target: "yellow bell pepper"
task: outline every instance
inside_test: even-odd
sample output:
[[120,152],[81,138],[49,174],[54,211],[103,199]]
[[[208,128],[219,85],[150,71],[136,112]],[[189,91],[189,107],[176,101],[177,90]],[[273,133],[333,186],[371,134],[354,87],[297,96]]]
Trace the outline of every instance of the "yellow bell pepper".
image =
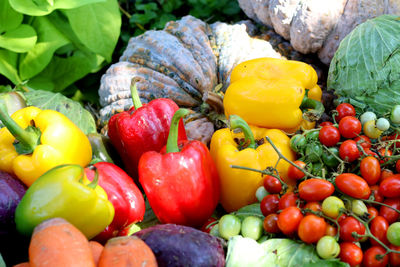
[[[230,118],[231,129],[227,128],[221,129],[214,133],[211,140],[210,151],[217,168],[221,183],[221,197],[220,202],[227,212],[231,212],[256,201],[255,191],[263,184],[263,177],[261,173],[241,169],[231,168],[231,164],[261,170],[275,166],[279,157],[275,150],[265,137],[268,136],[281,153],[290,160],[295,161],[295,153],[291,150],[289,138],[282,130],[261,128],[254,126],[248,126],[247,123],[238,116],[232,115]],[[276,168],[281,178],[286,181],[289,163],[282,159],[279,162]],[[243,140],[244,135],[247,144],[250,142],[246,148],[240,150],[238,143],[234,140]],[[240,127],[243,132],[237,134],[230,131]]]
[[[270,58],[259,58],[244,62],[236,66],[233,70],[230,77],[231,84],[226,91],[223,102],[226,116],[234,114],[238,115],[250,124],[267,128],[292,129],[299,126],[303,117],[302,109],[315,109],[311,112],[316,118],[322,114],[324,110],[321,103],[312,99],[317,96],[314,91],[318,91],[317,82],[317,73],[311,66],[305,63],[298,61]],[[312,91],[310,98],[305,97],[306,88]]]
[[33,106],[24,108],[17,111],[10,117],[7,113],[2,104],[0,102],[0,119],[6,127],[0,128],[0,170],[15,174],[24,183],[29,186],[40,176],[55,166],[63,164],[77,164],[84,167],[91,161],[92,155],[92,151],[90,143],[85,134],[71,121],[64,115],[59,112],[52,110],[42,110]]

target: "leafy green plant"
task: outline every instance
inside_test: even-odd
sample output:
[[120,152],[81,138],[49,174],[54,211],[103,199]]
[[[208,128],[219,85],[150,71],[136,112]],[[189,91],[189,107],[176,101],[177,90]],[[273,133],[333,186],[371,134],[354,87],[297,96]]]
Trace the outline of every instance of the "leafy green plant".
[[114,49],[120,36],[121,22],[121,17],[117,0],[0,0],[0,73],[15,85],[23,83],[29,88],[60,92],[78,80],[93,72],[100,70],[107,62],[111,62]]

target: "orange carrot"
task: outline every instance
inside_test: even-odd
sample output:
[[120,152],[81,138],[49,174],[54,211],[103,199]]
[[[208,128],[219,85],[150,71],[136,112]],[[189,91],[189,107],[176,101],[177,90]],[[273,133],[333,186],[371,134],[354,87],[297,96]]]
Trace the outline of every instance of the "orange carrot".
[[30,267],[80,267],[95,267],[95,265],[91,250],[87,238],[74,226],[62,218],[55,218],[44,221],[35,228],[31,238],[29,249],[29,257]]
[[22,262],[24,263],[19,263],[19,264],[12,266],[15,267],[30,267],[30,266],[29,262]]
[[99,260],[98,267],[128,267],[126,266],[135,267],[157,267],[156,259],[154,254],[148,245],[143,241],[137,237],[133,236],[123,236],[121,237],[116,237],[109,240],[108,241],[105,246]]
[[95,241],[89,241],[89,245],[91,249],[94,260],[94,261],[96,265],[97,266],[100,256],[104,247],[99,242]]

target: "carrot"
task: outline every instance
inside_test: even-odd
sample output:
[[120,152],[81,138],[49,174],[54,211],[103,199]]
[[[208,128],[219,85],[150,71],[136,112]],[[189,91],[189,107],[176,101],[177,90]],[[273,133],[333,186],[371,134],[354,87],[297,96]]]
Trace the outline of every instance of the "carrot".
[[97,266],[100,256],[104,247],[99,242],[95,241],[89,241],[89,245],[91,249],[94,260],[94,261],[96,265]]
[[87,238],[74,226],[62,218],[53,218],[43,222],[36,227],[33,232],[29,248],[29,257],[30,267],[80,267],[95,267],[95,265],[91,250]]
[[123,236],[121,237],[116,237],[109,240],[108,241],[105,246],[99,260],[98,267],[128,267],[126,266],[135,267],[157,267],[156,259],[154,254],[148,245],[143,241],[137,237],[133,236]]
[[25,262],[21,263],[18,264],[12,266],[14,267],[30,267],[30,266],[29,262]]

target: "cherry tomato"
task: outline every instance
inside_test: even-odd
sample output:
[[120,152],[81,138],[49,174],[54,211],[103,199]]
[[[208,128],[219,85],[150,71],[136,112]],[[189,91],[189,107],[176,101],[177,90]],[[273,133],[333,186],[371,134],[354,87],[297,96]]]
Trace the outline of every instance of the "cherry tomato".
[[[287,174],[288,178],[291,179],[297,180],[302,179],[305,175],[304,173],[297,168],[292,165],[289,165],[289,166]],[[306,166],[305,162],[297,160],[298,161],[294,161],[294,165],[295,164],[302,169],[304,169]]]
[[319,239],[325,235],[326,227],[326,223],[324,219],[315,215],[311,214],[312,215],[306,215],[300,222],[298,229],[298,235],[299,237],[303,242],[311,244],[312,243],[316,243]]
[[339,175],[338,175],[335,180],[335,184],[339,189],[341,191],[345,194],[354,198],[364,199],[368,199],[371,193],[371,191],[366,181],[358,175],[350,173],[344,173]]
[[334,219],[336,219],[339,214],[340,210],[345,208],[345,206],[342,200],[335,196],[330,196],[322,201],[322,211],[325,215],[330,217]]
[[383,158],[380,162],[380,163],[384,163],[385,162],[389,159],[388,157],[392,156],[392,151],[390,150],[388,150],[384,148],[380,148],[378,151],[378,155],[379,154],[381,158]]
[[278,195],[274,194],[272,194],[264,197],[262,201],[260,203],[260,208],[263,215],[266,216],[272,213],[275,213],[279,210],[278,205],[280,201]]
[[268,233],[279,233],[280,231],[280,230],[277,223],[278,219],[278,214],[274,213],[272,213],[265,217],[263,224],[263,226],[264,230]]
[[355,238],[352,236],[352,232],[356,232],[360,235],[364,235],[365,233],[365,228],[363,224],[353,217],[349,216],[343,220],[339,223],[340,227],[339,234],[340,232],[340,239],[344,241],[353,242],[359,241],[362,238]]
[[358,159],[359,158],[361,154],[357,147],[357,145],[355,141],[353,140],[346,140],[340,145],[339,150],[339,154],[340,158],[348,162],[352,162]]
[[334,167],[338,166],[340,162],[339,162],[338,158],[340,157],[339,155],[339,151],[337,147],[330,147],[327,152],[323,153],[321,157],[323,162],[326,166],[334,168]]
[[241,229],[241,223],[240,219],[236,216],[232,214],[225,214],[220,218],[218,228],[220,236],[227,240],[231,237],[232,237],[239,234]]
[[363,124],[363,130],[364,134],[370,138],[375,139],[379,138],[383,132],[384,131],[379,130],[376,126],[376,122],[375,120],[371,120],[366,122]]
[[299,190],[299,197],[307,201],[321,201],[328,197],[333,193],[335,189],[332,183],[328,182],[330,181],[315,178],[311,178],[303,181],[300,183],[298,188]]
[[[387,221],[384,217],[380,216],[376,216],[370,223],[370,228],[371,234],[375,236],[377,238],[382,242],[386,244],[388,244],[388,240],[386,236],[387,231],[389,227],[389,225]],[[380,244],[372,238],[370,238],[370,241],[373,246],[377,246]]]
[[245,237],[250,238],[254,240],[258,240],[262,235],[263,231],[263,221],[260,217],[254,216],[248,216],[243,219],[241,226],[241,233],[243,237]]
[[369,206],[368,205],[367,210],[369,215],[369,219],[377,217],[379,214],[378,210],[375,207]]
[[319,124],[320,128],[321,127],[334,125],[333,122],[327,121],[325,121]]
[[325,234],[326,236],[330,236],[335,237],[337,233],[337,228],[329,224],[328,223],[326,229]]
[[364,179],[369,185],[373,185],[377,183],[379,181],[381,174],[381,169],[379,160],[371,156],[370,156],[363,158],[360,163],[360,169],[361,175]]
[[[389,263],[391,267],[400,267],[400,253],[395,253],[391,252],[393,253],[389,253]],[[393,250],[398,251],[400,252],[400,246],[395,246],[391,244],[390,243],[389,248]]]
[[370,138],[364,135],[359,135],[361,136],[357,136],[354,140],[355,142],[361,144],[359,145],[365,149],[370,148],[372,147]]
[[385,169],[381,170],[381,176],[379,182],[381,182],[385,179],[393,175],[393,171],[392,171],[388,169]]
[[[386,250],[382,247],[378,246],[373,246],[368,249],[364,252],[362,264],[363,267],[383,267],[387,266],[389,259],[388,255],[386,255],[385,254]],[[385,255],[384,257],[380,259],[376,259],[378,255]]]
[[307,144],[305,148],[305,154],[307,157],[308,161],[313,162],[319,162],[321,157],[323,153],[323,149],[321,144],[315,142],[311,142]]
[[374,195],[374,200],[378,202],[383,202],[384,198],[379,192],[379,186],[377,185],[372,185],[371,187],[370,185],[371,193],[375,194]]
[[388,227],[386,235],[387,235],[387,239],[391,244],[396,246],[400,246],[400,222],[397,222],[393,223]]
[[[315,201],[311,202],[309,202],[302,208],[304,209],[308,209],[314,211],[321,211],[322,209],[322,207],[320,203]],[[306,215],[312,214],[313,213],[307,212]]]
[[396,162],[395,169],[396,167],[396,172],[399,173],[400,173],[400,160],[397,160]]
[[340,103],[336,108],[337,113],[338,111],[338,115],[336,116],[335,117],[336,122],[340,122],[342,118],[346,117],[347,116],[355,116],[356,114],[356,112],[354,108],[351,104],[347,103]]
[[287,207],[278,215],[278,219],[277,223],[280,230],[286,235],[290,235],[297,231],[299,225],[301,220],[302,220],[303,216],[299,208],[295,207]]
[[295,193],[291,192],[287,192],[280,198],[279,203],[279,210],[282,210],[286,208],[291,206],[295,206],[297,205],[296,201],[298,200],[298,197]]
[[340,251],[340,247],[336,240],[333,237],[329,236],[322,236],[324,237],[320,238],[316,246],[317,253],[321,258],[326,259],[330,259],[335,258],[339,255]]
[[380,183],[379,189],[379,193],[385,197],[391,198],[392,197],[396,197],[400,196],[400,174],[396,174],[387,178]]
[[339,256],[340,260],[347,263],[352,267],[354,267],[360,264],[361,264],[363,257],[363,253],[360,247],[359,248],[356,244],[349,242],[342,242],[340,245],[340,252]]
[[215,219],[216,218],[210,217],[203,225],[201,228],[201,231],[208,233],[210,233],[211,229],[219,222]]
[[270,193],[273,194],[279,194],[282,189],[282,185],[280,181],[277,178],[270,175],[266,175],[264,178],[263,184],[265,189]]
[[[390,224],[394,223],[395,222],[399,219],[399,216],[400,214],[391,208],[385,206],[381,206],[379,211],[379,215],[384,217],[388,222]],[[392,207],[398,210],[400,209],[400,198],[395,198],[391,199],[387,199],[383,201],[383,203]]]
[[313,131],[308,132],[305,137],[306,137],[306,139],[308,142],[313,141],[317,141],[319,137],[319,131],[315,130],[311,130]]
[[334,146],[339,142],[341,137],[340,134],[339,130],[336,127],[332,126],[323,126],[319,132],[319,141],[324,145],[329,147]]
[[303,135],[297,134],[290,139],[290,146],[293,151],[297,153],[299,153],[303,151],[307,143],[306,139]]
[[361,123],[356,117],[350,116],[346,116],[340,120],[338,128],[340,133],[344,138],[348,138],[348,139],[357,137],[361,132],[362,126],[361,127]]
[[375,157],[378,157],[378,154],[370,150],[372,149],[369,148],[365,148],[364,151],[367,155]]

